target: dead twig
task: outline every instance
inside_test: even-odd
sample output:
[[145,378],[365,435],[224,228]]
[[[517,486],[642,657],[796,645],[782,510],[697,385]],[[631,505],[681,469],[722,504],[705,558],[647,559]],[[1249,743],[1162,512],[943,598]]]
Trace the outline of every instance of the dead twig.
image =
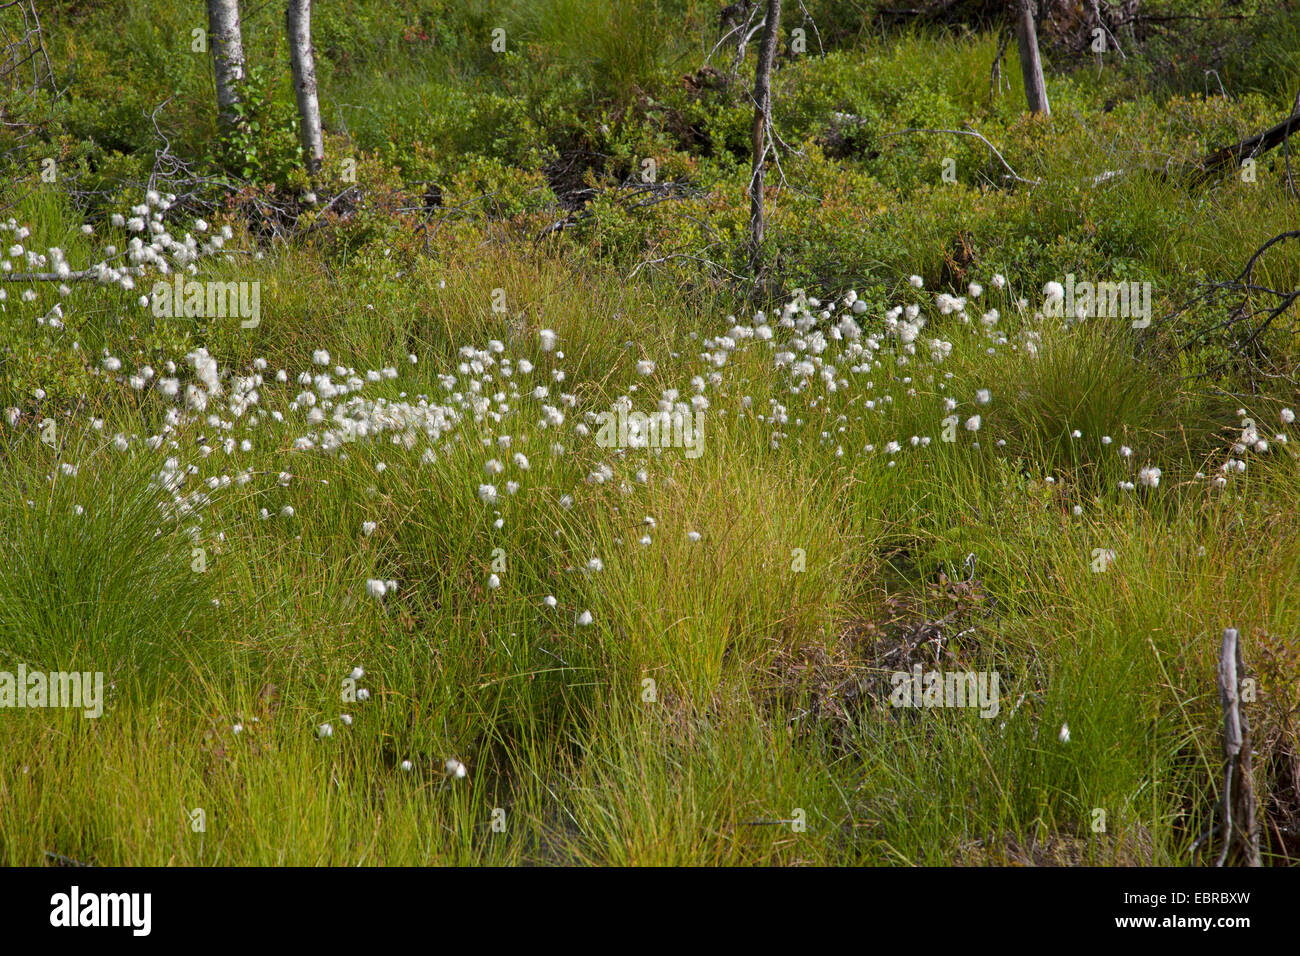
[[687,259],[700,262],[720,271],[741,282],[749,282],[747,278],[729,270],[717,263],[703,257],[685,253],[676,253],[665,256],[644,261],[638,264],[627,277],[629,281],[633,278],[646,266],[660,264],[673,259]]
[[984,143],[1006,170],[1013,180],[1029,185],[1041,185],[1041,180],[1032,180],[1021,177],[1007,162],[998,149],[982,135],[969,127],[960,130],[944,129],[910,128],[888,133],[882,134],[881,139],[885,138],[915,133],[946,134],[974,137]]
[[[1254,371],[1264,371],[1266,356],[1261,340],[1265,332],[1300,299],[1300,289],[1289,290],[1275,289],[1255,281],[1254,273],[1262,257],[1272,248],[1287,241],[1300,240],[1300,230],[1292,230],[1274,236],[1255,250],[1240,273],[1231,280],[1204,284],[1199,292],[1159,320],[1163,323],[1171,323],[1198,306],[1214,306],[1225,296],[1239,297],[1231,306],[1226,317],[1208,328],[1193,332],[1178,346],[1184,350],[1216,333],[1244,324],[1248,335],[1242,340],[1233,341],[1230,346],[1233,355],[1248,362]],[[1198,378],[1217,374],[1229,363],[1225,360],[1199,373]],[[1252,298],[1256,296],[1265,296],[1269,301],[1264,305],[1256,307]],[[1274,368],[1275,377],[1291,379]]]
[[[1002,90],[1002,85],[1004,78],[1001,65],[1013,34],[1009,28],[1004,27],[1001,33],[1000,43],[990,69],[990,103]],[[1007,92],[1011,89],[1010,80],[1006,79],[1006,86]]]

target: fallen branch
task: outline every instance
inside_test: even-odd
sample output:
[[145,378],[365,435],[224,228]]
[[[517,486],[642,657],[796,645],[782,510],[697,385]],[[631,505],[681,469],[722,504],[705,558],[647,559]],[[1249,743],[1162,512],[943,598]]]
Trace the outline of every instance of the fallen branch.
[[1297,111],[1270,129],[1246,138],[1233,145],[1219,149],[1205,156],[1197,165],[1198,172],[1196,178],[1202,181],[1209,179],[1226,168],[1240,166],[1245,159],[1253,158],[1282,144],[1300,127],[1300,111]]
[[[1276,245],[1289,240],[1300,240],[1300,229],[1278,234],[1263,244],[1251,255],[1242,271],[1231,280],[1204,285],[1202,292],[1185,302],[1176,310],[1161,318],[1160,322],[1171,322],[1201,303],[1213,305],[1223,295],[1238,295],[1241,299],[1230,309],[1226,318],[1207,329],[1195,332],[1180,344],[1180,348],[1185,349],[1216,332],[1244,323],[1249,333],[1245,341],[1232,343],[1234,353],[1250,352],[1250,360],[1257,365],[1265,357],[1259,341],[1264,332],[1300,298],[1300,289],[1280,291],[1254,282],[1254,271],[1263,254]],[[1271,297],[1272,303],[1259,307],[1252,307],[1252,296],[1256,294]],[[1221,362],[1201,373],[1199,377],[1214,374],[1223,369],[1227,362]]]
[[0,273],[0,281],[11,282],[67,282],[86,281],[100,278],[100,270],[92,268],[73,272],[63,275],[53,272],[29,273]]

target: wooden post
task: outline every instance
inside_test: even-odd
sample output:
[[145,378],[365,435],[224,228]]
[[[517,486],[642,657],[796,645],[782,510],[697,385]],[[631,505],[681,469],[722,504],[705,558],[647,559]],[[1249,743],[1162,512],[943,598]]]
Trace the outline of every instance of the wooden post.
[[1220,867],[1230,861],[1238,865],[1261,866],[1251,763],[1251,738],[1247,715],[1240,705],[1239,680],[1244,667],[1237,629],[1229,628],[1223,632],[1218,668],[1218,684],[1224,724],[1225,777],[1222,803],[1223,825],[1223,845],[1215,865]]
[[1034,114],[1050,115],[1050,111],[1036,35],[1036,30],[1033,11],[1033,0],[1017,0],[1016,27],[1017,41],[1028,110]]

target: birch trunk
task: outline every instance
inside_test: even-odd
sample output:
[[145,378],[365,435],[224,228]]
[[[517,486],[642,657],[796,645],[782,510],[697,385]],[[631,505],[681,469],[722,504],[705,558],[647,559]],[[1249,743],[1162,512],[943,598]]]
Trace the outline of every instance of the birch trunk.
[[752,172],[749,190],[751,202],[749,238],[751,272],[757,276],[761,264],[762,244],[764,236],[764,164],[767,148],[767,131],[771,114],[771,75],[776,49],[782,0],[768,0],[766,15],[759,54],[753,95],[755,110],[752,128]]
[[299,117],[300,137],[308,172],[314,178],[319,171],[323,160],[323,141],[310,27],[311,0],[289,0],[287,10],[287,29],[296,99]]
[[244,78],[245,65],[238,0],[207,0],[210,45],[213,56],[216,92],[219,121],[223,129],[228,129],[236,124],[238,118],[235,108],[240,101],[239,88]]

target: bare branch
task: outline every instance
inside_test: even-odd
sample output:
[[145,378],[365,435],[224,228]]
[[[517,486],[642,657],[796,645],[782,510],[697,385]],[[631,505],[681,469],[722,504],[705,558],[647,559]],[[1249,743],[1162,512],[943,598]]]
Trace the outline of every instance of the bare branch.
[[1042,181],[1026,179],[1018,175],[1005,159],[997,148],[981,134],[969,128],[960,130],[944,129],[909,128],[889,133],[883,134],[881,138],[885,138],[907,134],[916,133],[948,134],[973,137],[978,139],[986,145],[1014,180],[1029,185],[1041,185]]

